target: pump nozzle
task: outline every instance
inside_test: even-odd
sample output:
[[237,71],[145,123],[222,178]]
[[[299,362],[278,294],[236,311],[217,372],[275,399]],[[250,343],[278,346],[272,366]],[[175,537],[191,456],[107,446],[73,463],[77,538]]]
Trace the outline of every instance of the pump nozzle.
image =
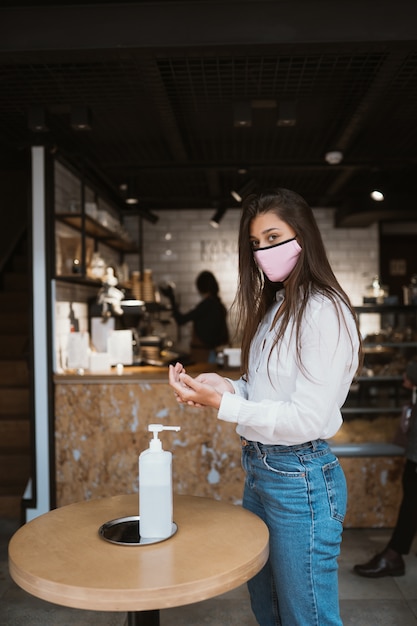
[[148,424],[148,431],[153,432],[153,438],[150,442],[150,448],[155,451],[156,450],[162,450],[162,446],[161,442],[158,437],[158,433],[166,430],[177,431],[181,430],[179,426],[165,426],[161,424]]
[[179,431],[181,427],[177,426],[165,426],[161,424],[149,424],[148,427],[148,431],[149,431],[154,433],[154,438],[158,438],[157,433],[161,432],[164,430]]

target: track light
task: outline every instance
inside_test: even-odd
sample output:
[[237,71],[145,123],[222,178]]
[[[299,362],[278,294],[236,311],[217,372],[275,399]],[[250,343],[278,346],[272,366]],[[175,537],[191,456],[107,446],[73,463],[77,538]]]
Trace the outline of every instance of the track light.
[[284,100],[279,103],[277,126],[284,127],[288,127],[296,125],[296,106],[294,101],[290,100]]
[[71,106],[70,117],[70,123],[71,127],[75,130],[83,131],[88,130],[92,130],[92,115],[91,111],[87,106],[81,105]]
[[235,200],[240,203],[244,198],[247,195],[252,191],[256,183],[253,179],[251,179],[248,181],[240,188],[238,190],[232,189],[230,193]]
[[28,114],[28,125],[29,129],[35,132],[45,132],[49,130],[47,119],[47,115],[45,107],[41,105],[36,104],[29,107]]
[[379,167],[374,167],[371,173],[370,192],[370,197],[373,201],[377,202],[381,202],[385,200],[385,193],[387,185],[387,179],[386,175],[381,171]]
[[239,191],[237,190],[231,190],[231,195],[237,202],[241,202],[242,201],[242,197]]
[[213,216],[210,221],[210,225],[214,228],[219,228],[219,226],[220,222],[225,214],[227,209],[223,207],[219,207]]
[[234,103],[234,127],[250,127],[252,124],[252,108],[250,102],[243,101]]
[[125,186],[123,186],[125,190],[125,203],[129,205],[134,205],[138,204],[139,200],[138,195],[136,191],[136,187],[135,183],[131,178]]

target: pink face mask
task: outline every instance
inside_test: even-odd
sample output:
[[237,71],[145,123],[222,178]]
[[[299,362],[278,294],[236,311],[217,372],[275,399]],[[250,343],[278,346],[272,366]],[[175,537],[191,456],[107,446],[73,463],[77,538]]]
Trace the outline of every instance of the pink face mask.
[[257,264],[271,282],[283,282],[290,274],[294,268],[297,262],[302,249],[294,237],[281,243],[268,247],[259,249],[254,251],[254,257]]

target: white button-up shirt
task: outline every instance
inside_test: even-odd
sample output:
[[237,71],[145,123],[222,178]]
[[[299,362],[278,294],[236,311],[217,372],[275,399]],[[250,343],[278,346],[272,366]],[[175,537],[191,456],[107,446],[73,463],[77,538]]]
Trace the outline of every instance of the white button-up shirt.
[[341,408],[345,400],[358,365],[359,340],[352,314],[344,304],[340,304],[343,317],[339,322],[334,304],[326,297],[319,294],[310,297],[302,322],[300,343],[302,366],[297,362],[295,329],[289,323],[281,342],[271,350],[276,330],[270,326],[284,298],[284,291],[279,291],[275,305],[268,312],[258,329],[250,349],[247,381],[245,377],[232,382],[235,394],[228,392],[223,394],[218,414],[219,419],[237,423],[236,433],[247,439],[267,444],[294,445],[317,439],[329,439],[336,433],[342,424]]

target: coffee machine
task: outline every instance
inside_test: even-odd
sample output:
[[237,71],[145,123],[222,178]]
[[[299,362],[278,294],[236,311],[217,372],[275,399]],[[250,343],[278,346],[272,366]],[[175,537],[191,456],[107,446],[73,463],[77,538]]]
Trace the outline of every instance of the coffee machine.
[[133,300],[125,300],[120,303],[124,313],[122,320],[124,327],[132,329],[133,343],[134,364],[163,366],[175,361],[181,356],[172,349],[174,341],[171,337],[172,321],[169,308],[158,302],[148,302]]

